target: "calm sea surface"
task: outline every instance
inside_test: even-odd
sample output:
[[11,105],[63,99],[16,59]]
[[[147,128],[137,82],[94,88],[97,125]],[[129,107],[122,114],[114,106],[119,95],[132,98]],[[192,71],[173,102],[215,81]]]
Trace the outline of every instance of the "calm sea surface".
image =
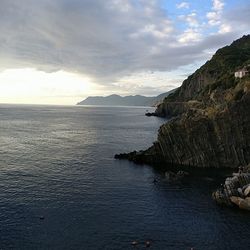
[[[169,183],[164,178],[164,174],[146,166],[139,166],[132,163],[112,159],[115,153],[147,148],[156,138],[158,128],[164,120],[159,118],[143,116],[147,108],[82,107],[29,106],[0,105],[0,249],[133,249],[130,243],[134,240],[141,242],[136,249],[145,249],[144,242],[149,239],[152,243],[150,249],[198,249],[250,249],[250,213],[224,208],[217,207],[211,199],[211,193],[219,184],[218,178],[203,176],[194,176],[178,183]],[[159,179],[157,184],[152,183],[154,178]]]

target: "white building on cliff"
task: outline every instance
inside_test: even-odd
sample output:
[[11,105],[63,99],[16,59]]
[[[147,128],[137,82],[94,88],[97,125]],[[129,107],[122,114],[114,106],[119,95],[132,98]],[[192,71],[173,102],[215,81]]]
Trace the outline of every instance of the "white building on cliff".
[[245,68],[241,68],[243,69],[240,69],[234,73],[235,78],[241,78],[248,74],[249,73],[247,69]]

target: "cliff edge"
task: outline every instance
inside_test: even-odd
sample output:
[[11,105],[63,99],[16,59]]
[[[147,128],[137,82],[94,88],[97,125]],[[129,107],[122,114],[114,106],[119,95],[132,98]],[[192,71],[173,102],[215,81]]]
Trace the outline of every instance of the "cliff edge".
[[250,34],[235,41],[230,45],[218,50],[212,58],[185,80],[180,88],[166,98],[157,108],[155,112],[156,115],[171,118],[170,120],[160,127],[157,140],[148,150],[116,155],[115,158],[122,159],[127,159],[139,163],[154,164],[158,163],[202,167],[228,167],[234,168],[240,166],[244,166],[250,163],[250,78],[249,74],[250,68]]

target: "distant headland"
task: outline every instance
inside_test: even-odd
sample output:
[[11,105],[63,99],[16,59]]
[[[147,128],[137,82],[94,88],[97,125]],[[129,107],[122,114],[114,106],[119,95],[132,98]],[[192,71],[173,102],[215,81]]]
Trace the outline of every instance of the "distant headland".
[[79,105],[98,105],[103,106],[107,105],[112,106],[156,106],[163,101],[163,99],[176,90],[177,89],[174,89],[167,92],[161,94],[157,96],[149,97],[140,95],[136,95],[124,96],[124,97],[115,94],[107,96],[92,96],[88,97],[84,100],[76,104]]

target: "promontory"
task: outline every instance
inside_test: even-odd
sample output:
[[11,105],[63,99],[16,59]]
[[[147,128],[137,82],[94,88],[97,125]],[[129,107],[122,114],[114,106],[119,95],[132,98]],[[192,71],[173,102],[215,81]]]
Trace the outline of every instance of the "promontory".
[[143,151],[136,151],[129,153],[116,155],[115,158],[132,160],[137,163],[154,164],[173,164],[200,167],[214,167],[218,168],[222,167],[233,168],[241,166],[247,166],[250,162],[250,78],[249,74],[250,68],[250,35],[247,35],[235,41],[229,46],[223,47],[216,52],[213,57],[186,79],[178,89],[166,98],[156,109],[155,115],[168,118],[165,123],[159,129],[157,141],[149,148]]

